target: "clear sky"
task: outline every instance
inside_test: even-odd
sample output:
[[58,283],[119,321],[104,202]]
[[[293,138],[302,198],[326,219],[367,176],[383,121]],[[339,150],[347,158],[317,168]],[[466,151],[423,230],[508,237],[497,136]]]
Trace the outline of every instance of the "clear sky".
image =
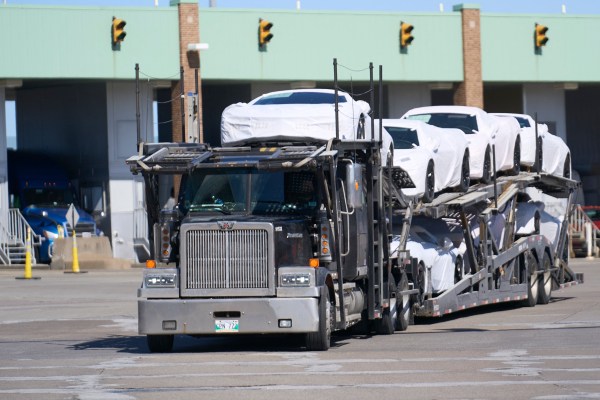
[[[600,0],[476,0],[470,1],[418,0],[199,0],[200,8],[209,7],[211,3],[221,8],[257,8],[280,9],[296,9],[298,1],[302,10],[351,10],[429,12],[438,12],[442,9],[447,12],[452,10],[453,5],[463,3],[478,4],[482,12],[558,14],[563,12],[563,5],[567,14],[600,14]],[[157,2],[159,7],[169,7],[169,0],[0,0],[0,4],[14,4],[76,5],[83,6],[154,6]]]

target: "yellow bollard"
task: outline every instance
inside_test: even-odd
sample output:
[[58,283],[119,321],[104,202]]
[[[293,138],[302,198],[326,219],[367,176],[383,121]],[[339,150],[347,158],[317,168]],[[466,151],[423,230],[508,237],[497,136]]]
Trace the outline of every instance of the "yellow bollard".
[[27,229],[26,239],[26,243],[25,264],[25,269],[24,278],[27,279],[31,279],[32,277],[31,253],[31,235],[30,228]]
[[72,272],[74,273],[78,273],[80,272],[79,267],[78,254],[76,240],[76,234],[74,228],[73,230],[73,243],[72,256],[73,260],[72,267]]
[[25,269],[23,277],[18,277],[15,279],[22,279],[26,280],[37,279],[41,279],[38,277],[32,277],[32,273],[31,250],[31,230],[29,227],[26,234],[25,251],[26,249],[25,256]]

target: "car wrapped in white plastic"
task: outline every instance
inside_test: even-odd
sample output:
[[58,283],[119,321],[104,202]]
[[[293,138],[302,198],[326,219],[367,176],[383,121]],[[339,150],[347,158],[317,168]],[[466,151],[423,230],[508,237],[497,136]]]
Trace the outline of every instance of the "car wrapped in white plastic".
[[[331,89],[298,89],[266,93],[247,103],[237,103],[229,106],[222,112],[221,127],[221,145],[226,146],[236,146],[252,143],[283,141],[292,137],[297,141],[302,140],[310,142],[320,141],[324,142],[336,137],[335,91]],[[338,91],[339,139],[344,140],[371,140],[370,106],[365,101],[355,100],[346,92]]]
[[477,107],[459,106],[431,106],[411,109],[401,118],[419,120],[441,128],[456,128],[463,131],[469,143],[471,178],[480,180],[485,183],[490,182],[493,176],[492,160],[493,160],[492,150],[495,145],[495,168],[497,172],[504,171],[511,174],[518,174],[520,170],[520,141],[518,125],[507,123]]
[[[410,257],[417,259],[424,278],[421,289],[426,293],[433,294],[438,294],[450,288],[466,275],[464,257],[467,246],[463,243],[454,243],[450,238],[450,232],[445,222],[441,219],[436,219],[425,217],[415,217],[412,222],[408,239],[406,243],[406,248],[410,253]],[[400,236],[393,236],[390,245],[391,257],[394,258],[399,249]]]
[[[521,164],[528,167],[531,167],[533,171],[539,171],[558,176],[571,178],[571,161],[570,150],[564,141],[559,137],[549,132],[547,124],[537,124],[537,138],[535,126],[536,122],[530,115],[514,113],[497,113],[493,115],[508,117],[513,117],[519,122],[521,129],[521,139],[522,143],[521,158]],[[541,164],[541,169],[537,166]]]
[[383,119],[382,123],[384,130],[391,136],[393,143],[393,166],[398,167],[407,172],[415,187],[402,189],[404,194],[417,199],[422,198],[423,202],[432,202],[434,194],[448,188],[463,192],[468,190],[470,183],[469,154],[468,142],[460,129],[444,129],[433,126],[420,121],[404,119]]

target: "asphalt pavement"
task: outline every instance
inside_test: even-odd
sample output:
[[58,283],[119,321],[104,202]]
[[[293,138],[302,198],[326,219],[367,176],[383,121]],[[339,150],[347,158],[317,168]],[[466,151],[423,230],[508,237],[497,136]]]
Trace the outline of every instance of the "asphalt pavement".
[[19,269],[0,269],[0,399],[116,399],[307,399],[382,399],[532,399],[541,400],[600,399],[600,260],[575,259],[570,263],[574,271],[585,273],[585,283],[554,292],[550,304],[527,308],[512,305],[491,306],[434,319],[419,319],[404,332],[388,336],[373,336],[353,331],[334,334],[332,348],[326,352],[308,352],[303,349],[301,338],[263,336],[177,337],[173,354],[150,354],[144,338],[137,333],[136,291],[141,281],[141,269],[93,270],[80,274],[65,273],[61,270],[33,269],[33,280],[14,279],[24,275]]

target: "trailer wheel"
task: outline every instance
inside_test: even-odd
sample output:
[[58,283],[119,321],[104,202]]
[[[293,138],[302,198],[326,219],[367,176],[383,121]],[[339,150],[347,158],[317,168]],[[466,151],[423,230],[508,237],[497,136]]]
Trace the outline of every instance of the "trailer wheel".
[[147,344],[150,352],[157,353],[167,353],[172,351],[174,340],[174,335],[147,335]]
[[552,286],[552,282],[551,261],[549,256],[545,251],[542,261],[543,274],[539,275],[539,285],[540,287],[537,302],[539,304],[548,304],[551,298]]
[[334,315],[333,306],[330,299],[329,291],[326,285],[321,288],[321,295],[319,299],[319,326],[317,332],[310,332],[306,334],[306,346],[308,351],[327,351],[330,347],[332,330]]
[[522,281],[523,283],[527,283],[527,292],[528,298],[523,301],[521,305],[528,307],[534,307],[537,303],[539,288],[539,282],[540,280],[538,274],[536,273],[538,269],[538,262],[533,254],[527,254],[526,256],[528,259],[529,264],[529,268],[522,268],[522,274],[524,275]]
[[407,276],[405,271],[402,271],[401,277],[396,290],[396,304],[397,316],[395,322],[395,330],[399,331],[403,331],[407,330],[409,324],[412,319],[412,306],[410,298],[411,296],[407,294],[401,295],[401,292],[409,290],[409,285]]

